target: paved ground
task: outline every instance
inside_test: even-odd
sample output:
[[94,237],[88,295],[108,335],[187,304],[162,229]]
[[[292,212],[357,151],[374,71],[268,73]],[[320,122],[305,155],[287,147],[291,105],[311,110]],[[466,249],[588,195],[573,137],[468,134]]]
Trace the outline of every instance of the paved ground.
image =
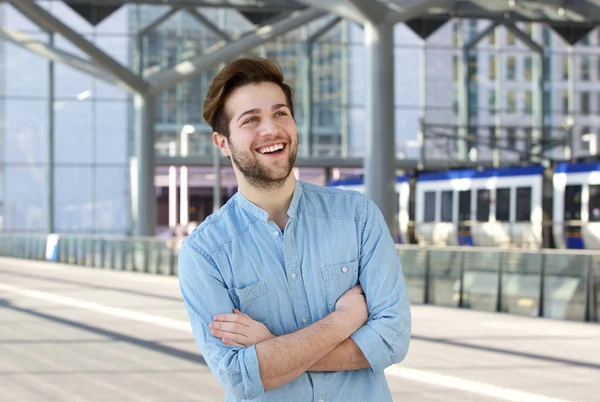
[[[218,382],[203,364],[190,333],[176,278],[146,275],[0,258],[0,401],[222,401],[224,394]],[[413,306],[413,339],[408,359],[386,371],[396,401],[523,401],[548,402],[571,401],[600,401],[600,325],[557,321],[425,306]]]

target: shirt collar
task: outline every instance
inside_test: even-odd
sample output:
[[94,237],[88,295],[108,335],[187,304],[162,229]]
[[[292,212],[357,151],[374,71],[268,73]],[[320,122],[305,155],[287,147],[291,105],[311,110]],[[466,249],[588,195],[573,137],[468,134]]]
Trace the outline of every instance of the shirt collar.
[[[269,221],[268,220],[268,212],[259,207],[250,201],[249,201],[239,190],[236,195],[236,201],[242,209],[265,222]],[[295,218],[297,210],[302,193],[302,182],[296,179],[295,183],[295,187],[291,202],[287,212],[290,217]]]

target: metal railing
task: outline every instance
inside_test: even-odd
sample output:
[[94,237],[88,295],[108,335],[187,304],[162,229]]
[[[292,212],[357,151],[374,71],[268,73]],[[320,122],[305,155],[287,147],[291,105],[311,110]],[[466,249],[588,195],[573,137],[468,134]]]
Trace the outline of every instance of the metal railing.
[[[580,250],[550,250],[503,249],[482,247],[422,247],[411,245],[396,245],[400,257],[411,303],[467,308],[476,310],[577,321],[600,322],[600,251]],[[0,256],[37,260],[47,260],[102,269],[107,269],[177,276],[177,260],[182,238],[161,238],[111,237],[72,235],[61,235],[57,238],[41,234],[0,234]]]

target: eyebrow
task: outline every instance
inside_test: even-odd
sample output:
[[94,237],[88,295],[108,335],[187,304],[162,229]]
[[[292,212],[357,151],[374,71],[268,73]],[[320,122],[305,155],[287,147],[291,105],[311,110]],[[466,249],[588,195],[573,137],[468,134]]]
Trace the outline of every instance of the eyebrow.
[[[236,121],[237,122],[244,116],[250,114],[255,114],[260,112],[260,110],[259,108],[255,108],[246,111],[241,114],[240,115]],[[287,104],[276,104],[271,107],[272,112],[273,111],[279,109],[283,107],[289,108]]]

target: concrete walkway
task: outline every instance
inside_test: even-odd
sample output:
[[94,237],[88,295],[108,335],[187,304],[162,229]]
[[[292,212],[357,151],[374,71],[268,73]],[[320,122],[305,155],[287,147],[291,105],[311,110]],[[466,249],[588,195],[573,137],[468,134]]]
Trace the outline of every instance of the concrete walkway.
[[[0,401],[223,401],[224,393],[219,383],[204,365],[192,337],[176,278],[0,258]],[[569,322],[415,305],[413,309],[413,338],[409,355],[403,363],[389,368],[386,372],[395,401],[600,401],[600,325]]]

